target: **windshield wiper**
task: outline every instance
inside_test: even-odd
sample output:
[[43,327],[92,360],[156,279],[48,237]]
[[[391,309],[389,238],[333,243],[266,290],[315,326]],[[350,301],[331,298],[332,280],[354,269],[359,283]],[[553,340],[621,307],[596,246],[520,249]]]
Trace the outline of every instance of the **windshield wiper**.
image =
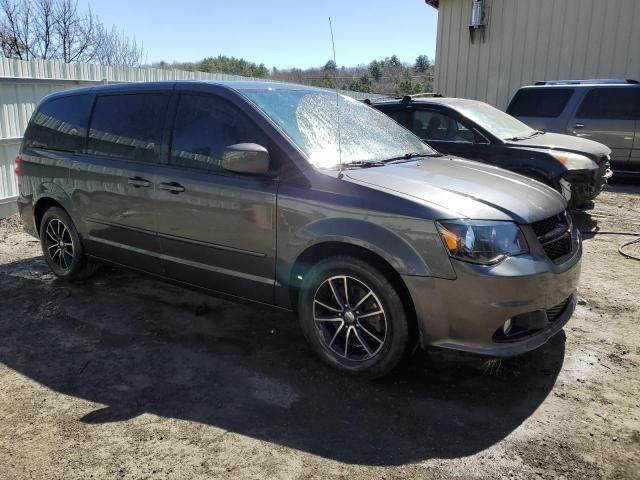
[[510,141],[519,141],[528,139],[538,135],[544,134],[546,132],[538,130],[537,130],[532,133],[526,136],[506,138],[505,140]]
[[435,153],[427,154],[415,152],[411,152],[403,155],[398,156],[389,158],[381,161],[383,163],[387,163],[404,160],[410,160],[414,158],[431,157],[439,157],[443,155],[437,152]]
[[368,168],[375,167],[384,166],[384,163],[379,161],[350,161],[352,162],[347,162],[342,164],[343,169],[344,168]]

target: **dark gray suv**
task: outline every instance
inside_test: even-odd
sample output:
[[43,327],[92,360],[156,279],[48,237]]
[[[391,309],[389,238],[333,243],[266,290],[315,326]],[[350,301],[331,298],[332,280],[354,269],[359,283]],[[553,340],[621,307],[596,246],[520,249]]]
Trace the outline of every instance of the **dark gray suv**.
[[16,164],[20,192],[19,207],[26,229],[40,238],[46,262],[58,277],[71,281],[81,276],[97,260],[131,268],[184,285],[298,312],[304,334],[317,353],[329,364],[351,373],[372,377],[387,374],[417,342],[490,355],[514,355],[536,348],[561,329],[574,311],[581,256],[581,240],[561,195],[550,188],[505,170],[438,154],[387,116],[361,103],[325,90],[278,83],[241,83],[172,82],[95,87],[54,94],[41,102],[28,126]]

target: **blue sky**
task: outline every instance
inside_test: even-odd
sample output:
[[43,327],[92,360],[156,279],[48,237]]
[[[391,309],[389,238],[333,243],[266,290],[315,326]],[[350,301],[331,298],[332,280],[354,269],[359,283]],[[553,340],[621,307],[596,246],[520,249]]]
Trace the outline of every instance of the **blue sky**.
[[435,52],[437,11],[420,0],[341,0],[306,1],[302,0],[182,0],[176,1],[142,0],[81,0],[78,6],[89,5],[107,26],[113,24],[144,43],[148,62],[165,61],[193,61],[219,54],[238,57],[277,68],[321,66],[332,56],[327,17],[332,16],[338,65],[352,66],[395,54],[403,61],[413,62],[419,54],[426,54],[433,59]]

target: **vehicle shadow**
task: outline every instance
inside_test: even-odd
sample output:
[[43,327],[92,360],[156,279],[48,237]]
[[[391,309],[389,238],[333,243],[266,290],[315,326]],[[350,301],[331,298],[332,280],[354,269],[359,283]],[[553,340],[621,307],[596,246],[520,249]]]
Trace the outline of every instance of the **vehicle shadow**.
[[571,210],[571,214],[574,221],[576,225],[580,231],[582,235],[583,240],[587,240],[591,239],[595,235],[599,228],[597,218],[592,215],[590,210]]
[[146,412],[209,425],[342,462],[372,465],[398,465],[434,458],[454,458],[473,454],[492,446],[513,431],[537,409],[551,391],[564,359],[564,334],[558,335],[540,349],[518,358],[489,363],[472,357],[417,354],[405,369],[381,381],[368,382],[342,376],[320,363],[306,344],[291,314],[231,303],[175,287],[132,273],[107,269],[88,282],[68,286],[47,278],[41,258],[0,266],[0,361],[10,368],[58,392],[106,405],[79,415],[79,420],[88,424],[127,420]]
[[[612,219],[616,219],[618,212],[604,211],[597,208],[599,200],[597,197],[592,204],[590,209],[572,209],[571,212],[574,221],[581,232],[583,240],[589,240],[594,238],[602,229],[601,223],[610,224]],[[614,184],[607,185],[607,192],[619,194],[625,194],[640,195],[640,179],[623,179]],[[623,228],[623,230],[632,230],[632,228]],[[611,228],[604,228],[604,230],[611,230]],[[617,207],[621,208],[622,204]]]

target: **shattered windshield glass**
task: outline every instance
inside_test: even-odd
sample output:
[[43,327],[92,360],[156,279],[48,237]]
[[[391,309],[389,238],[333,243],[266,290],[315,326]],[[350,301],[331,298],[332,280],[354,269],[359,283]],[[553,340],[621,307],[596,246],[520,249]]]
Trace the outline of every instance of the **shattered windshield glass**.
[[[438,154],[417,137],[384,114],[354,99],[328,91],[316,90],[292,90],[268,89],[266,90],[248,90],[242,92],[280,127],[300,148],[307,156],[310,162],[319,168],[336,168],[339,163],[339,151],[341,151],[343,165],[378,162],[405,156],[433,155]],[[338,135],[338,118],[340,123],[340,134]]]

